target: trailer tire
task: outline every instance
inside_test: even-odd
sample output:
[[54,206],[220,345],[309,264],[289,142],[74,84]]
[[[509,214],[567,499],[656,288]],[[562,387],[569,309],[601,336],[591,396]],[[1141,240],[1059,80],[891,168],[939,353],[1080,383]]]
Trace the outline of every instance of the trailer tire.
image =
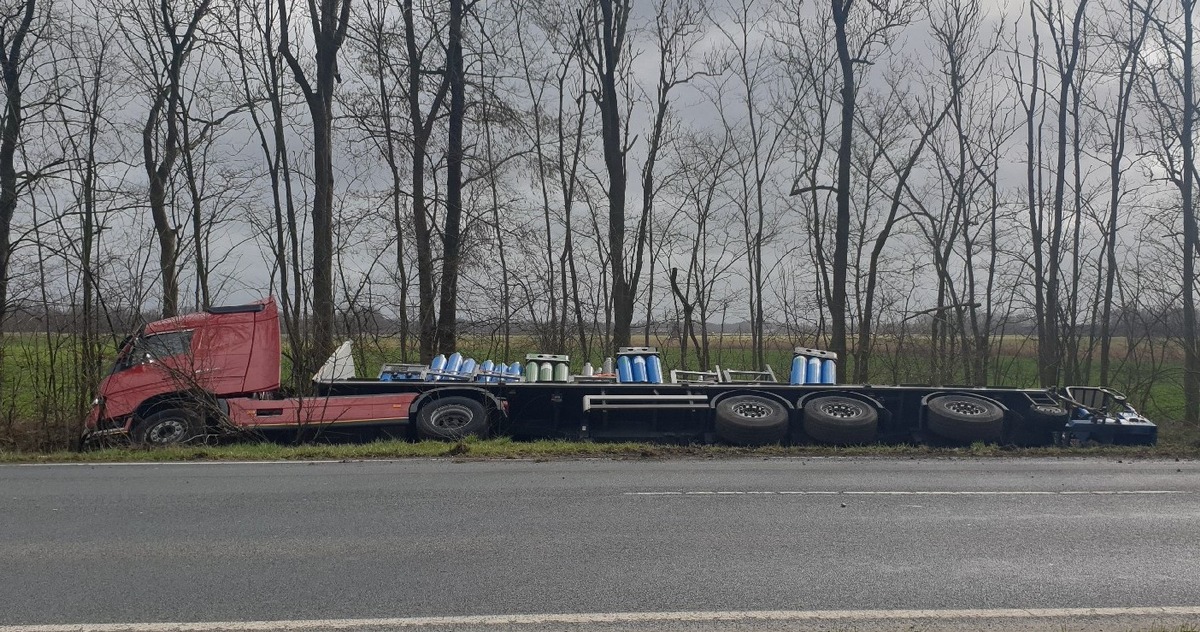
[[133,444],[151,447],[161,447],[191,443],[205,434],[204,422],[196,412],[182,408],[168,408],[156,412],[136,422],[132,429],[131,436]]
[[985,399],[969,395],[944,395],[932,399],[927,403],[928,413],[928,429],[943,438],[963,442],[986,441],[1000,441],[1004,433],[1004,411],[995,403]]
[[865,444],[875,442],[878,430],[878,411],[873,407],[859,400],[845,397],[831,396],[811,398],[804,405],[803,427],[808,436],[822,443],[841,445]]
[[714,423],[717,436],[730,443],[737,445],[760,445],[783,442],[787,435],[789,415],[787,410],[781,402],[757,395],[735,395],[718,401],[714,410]]
[[421,407],[416,416],[415,425],[420,438],[436,440],[458,440],[471,436],[483,437],[488,431],[488,413],[483,404],[475,399],[459,396],[453,396],[431,400]]
[[1068,411],[1058,405],[1035,404],[1024,414],[1022,423],[1017,430],[1012,433],[1012,443],[1020,447],[1034,447],[1054,445],[1056,434],[1061,433],[1064,429],[1068,416]]
[[1067,421],[1068,411],[1060,406],[1055,405],[1037,404],[1030,408],[1031,417],[1045,423],[1053,423],[1057,422],[1064,423]]

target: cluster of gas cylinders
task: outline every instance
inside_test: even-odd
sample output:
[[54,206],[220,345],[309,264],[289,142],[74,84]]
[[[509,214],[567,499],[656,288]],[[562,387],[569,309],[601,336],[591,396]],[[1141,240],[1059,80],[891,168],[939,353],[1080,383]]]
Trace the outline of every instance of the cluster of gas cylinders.
[[836,384],[836,354],[828,351],[796,347],[794,353],[791,368],[789,383],[793,385],[818,384]]
[[[510,364],[486,359],[481,362],[457,352],[449,355],[440,354],[434,357],[428,367],[421,365],[385,365],[380,374],[380,381],[468,381],[491,383],[521,381],[531,383],[604,382],[658,384],[664,383],[664,372],[660,355],[655,347],[622,347],[615,358],[607,357],[598,367],[586,361],[580,374],[572,376],[569,355],[535,353],[526,355],[524,364],[515,361]],[[836,354],[827,351],[797,347],[792,360],[789,383],[793,385],[836,384]]]
[[[661,360],[656,349],[652,347],[623,347],[619,352],[615,360],[611,357],[606,358],[598,368],[590,362],[584,362],[581,373],[575,378],[579,381],[608,381],[614,379],[619,383],[645,383],[656,384],[663,383],[663,373]],[[567,382],[572,381],[569,356],[548,354],[527,354],[523,379],[527,382]]]
[[448,356],[441,354],[434,357],[428,366],[401,364],[385,364],[378,377],[382,381],[440,381],[469,380],[483,383],[521,380],[523,375],[523,366],[518,362],[507,364],[488,359],[478,363],[475,358],[465,357],[460,353],[456,352]]

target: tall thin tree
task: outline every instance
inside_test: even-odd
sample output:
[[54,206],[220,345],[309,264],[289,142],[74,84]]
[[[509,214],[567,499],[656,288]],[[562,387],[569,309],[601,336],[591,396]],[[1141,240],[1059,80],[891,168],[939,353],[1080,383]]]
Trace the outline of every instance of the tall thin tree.
[[313,275],[313,336],[311,352],[306,369],[314,368],[332,349],[334,320],[333,263],[333,209],[334,195],[333,152],[333,94],[340,77],[338,69],[338,53],[345,40],[350,17],[351,0],[309,0],[308,14],[313,36],[315,66],[312,81],[290,44],[290,20],[287,0],[278,0],[280,35],[279,48],[304,96],[312,121],[313,163],[312,237]]

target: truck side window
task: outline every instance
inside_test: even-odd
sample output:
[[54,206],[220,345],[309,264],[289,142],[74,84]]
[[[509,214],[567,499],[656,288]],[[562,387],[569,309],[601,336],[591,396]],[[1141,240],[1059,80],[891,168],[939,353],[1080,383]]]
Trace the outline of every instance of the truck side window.
[[156,359],[161,359],[182,354],[190,353],[193,331],[180,331],[147,336],[138,341],[135,354],[138,359],[142,358],[147,354]]

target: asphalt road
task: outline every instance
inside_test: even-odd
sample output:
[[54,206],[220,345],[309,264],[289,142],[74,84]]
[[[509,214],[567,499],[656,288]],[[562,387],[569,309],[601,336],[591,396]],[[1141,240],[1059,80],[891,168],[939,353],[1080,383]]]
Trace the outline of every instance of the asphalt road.
[[[1200,463],[1096,460],[896,460],[810,459],[752,460],[501,462],[412,461],[340,463],[0,466],[0,632],[37,624],[374,619],[453,617],[508,614],[762,612],[921,610],[1200,607]],[[584,617],[577,622],[607,629],[695,629],[685,622],[611,621]],[[486,629],[496,621],[460,619],[439,622],[455,629]],[[746,621],[719,625],[727,629],[760,629]]]

